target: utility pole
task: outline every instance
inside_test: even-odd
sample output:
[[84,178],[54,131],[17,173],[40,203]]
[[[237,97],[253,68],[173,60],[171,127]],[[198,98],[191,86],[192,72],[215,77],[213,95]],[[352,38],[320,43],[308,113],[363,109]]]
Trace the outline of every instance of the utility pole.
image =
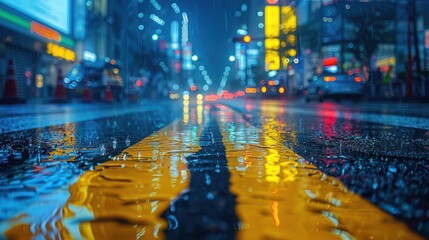
[[[411,5],[413,16],[412,20],[413,26],[414,49],[415,54],[416,74],[418,82],[416,84],[420,84],[419,88],[423,88],[422,87],[421,68],[421,63],[419,47],[418,33],[417,22],[416,0],[410,0],[412,1]],[[420,94],[421,96],[425,92],[421,89]]]

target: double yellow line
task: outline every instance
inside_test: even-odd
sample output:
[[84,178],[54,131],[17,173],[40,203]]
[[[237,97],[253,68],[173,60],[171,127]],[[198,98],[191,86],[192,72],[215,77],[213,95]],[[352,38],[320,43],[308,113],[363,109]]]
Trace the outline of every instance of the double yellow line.
[[[213,111],[222,134],[231,178],[230,191],[236,195],[236,212],[240,220],[237,239],[421,239],[418,235],[408,229],[406,225],[381,210],[363,198],[347,189],[341,182],[324,174],[277,140],[269,126],[259,129],[246,122],[241,115],[224,106],[218,106],[219,111]],[[30,239],[35,236],[51,237],[54,231],[58,239],[163,239],[168,224],[160,216],[177,196],[189,186],[190,173],[187,167],[186,157],[200,150],[199,138],[203,129],[208,122],[201,119],[193,122],[189,117],[182,120],[178,120],[134,145],[124,150],[121,154],[85,173],[70,188],[70,196],[64,207],[51,218],[42,223],[31,223],[42,226],[31,229],[29,222],[17,224],[3,234],[9,239]],[[198,108],[198,116],[208,119],[208,112]]]

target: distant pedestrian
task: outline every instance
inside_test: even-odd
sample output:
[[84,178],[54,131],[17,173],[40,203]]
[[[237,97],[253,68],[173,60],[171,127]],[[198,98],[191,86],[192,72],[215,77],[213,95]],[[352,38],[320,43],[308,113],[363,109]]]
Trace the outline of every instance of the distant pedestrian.
[[392,95],[392,90],[393,92],[392,85],[392,66],[389,66],[388,70],[384,76],[382,80],[383,88],[383,96],[387,97],[391,97]]
[[393,67],[389,66],[388,70],[385,75],[383,79],[383,84],[387,85],[391,83],[391,78],[392,78],[391,74],[392,72],[392,68]]

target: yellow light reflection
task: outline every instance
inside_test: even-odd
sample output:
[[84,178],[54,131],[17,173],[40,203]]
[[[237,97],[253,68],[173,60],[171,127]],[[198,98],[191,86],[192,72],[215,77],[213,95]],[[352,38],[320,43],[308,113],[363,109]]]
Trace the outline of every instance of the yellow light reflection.
[[188,125],[189,123],[190,114],[189,113],[189,101],[183,101],[183,121],[185,125]]
[[279,227],[280,225],[280,221],[278,213],[279,213],[278,208],[278,203],[277,201],[273,201],[272,204],[272,214],[275,224],[276,227]]
[[[231,175],[230,180],[231,184],[230,190],[236,197],[236,212],[242,225],[236,236],[237,239],[386,239],[421,239],[416,234],[408,230],[407,226],[349,190],[338,180],[322,173],[314,166],[306,162],[283,143],[294,144],[295,135],[288,125],[278,120],[283,113],[276,104],[262,102],[261,115],[262,129],[258,129],[244,120],[243,116],[225,107],[220,108],[218,122],[222,135]],[[250,164],[244,164],[247,160]]]
[[[76,138],[75,133],[76,123],[70,123],[63,126],[53,126],[49,127],[50,136],[51,140],[57,141],[57,147],[53,151],[49,152],[49,161],[71,161],[75,160],[76,154],[72,154],[75,148],[74,149]],[[88,150],[84,148],[83,150]]]
[[[186,157],[200,150],[199,137],[204,127],[203,125],[185,125],[181,120],[177,120],[161,130],[152,134],[136,144],[124,150],[121,154],[102,164],[94,167],[94,170],[83,173],[79,178],[69,189],[70,195],[65,206],[43,219],[43,223],[24,223],[13,226],[3,234],[9,239],[27,239],[40,238],[49,239],[53,236],[64,239],[165,239],[164,232],[167,227],[167,222],[160,216],[189,184],[189,172],[187,165]],[[32,226],[43,226],[42,228],[38,227],[36,232],[31,230]]]
[[200,126],[203,122],[203,107],[202,105],[198,105],[197,108],[197,122]]

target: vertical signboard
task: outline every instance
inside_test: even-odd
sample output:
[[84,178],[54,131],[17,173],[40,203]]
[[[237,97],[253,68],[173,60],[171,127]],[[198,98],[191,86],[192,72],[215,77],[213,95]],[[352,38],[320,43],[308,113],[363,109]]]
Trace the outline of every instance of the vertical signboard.
[[280,32],[280,10],[279,6],[274,6],[268,5],[270,6],[265,6],[265,12],[264,10],[265,20],[265,67],[266,71],[279,70],[280,68],[280,59],[279,52],[280,42],[279,38]]
[[280,50],[281,57],[282,67],[287,68],[291,58],[297,58],[297,38],[296,34],[297,22],[297,17],[294,8],[290,6],[283,6],[281,9],[281,52]]
[[172,21],[171,24],[171,29],[170,33],[171,37],[171,47],[174,51],[175,50],[179,48],[179,23],[176,21]]

